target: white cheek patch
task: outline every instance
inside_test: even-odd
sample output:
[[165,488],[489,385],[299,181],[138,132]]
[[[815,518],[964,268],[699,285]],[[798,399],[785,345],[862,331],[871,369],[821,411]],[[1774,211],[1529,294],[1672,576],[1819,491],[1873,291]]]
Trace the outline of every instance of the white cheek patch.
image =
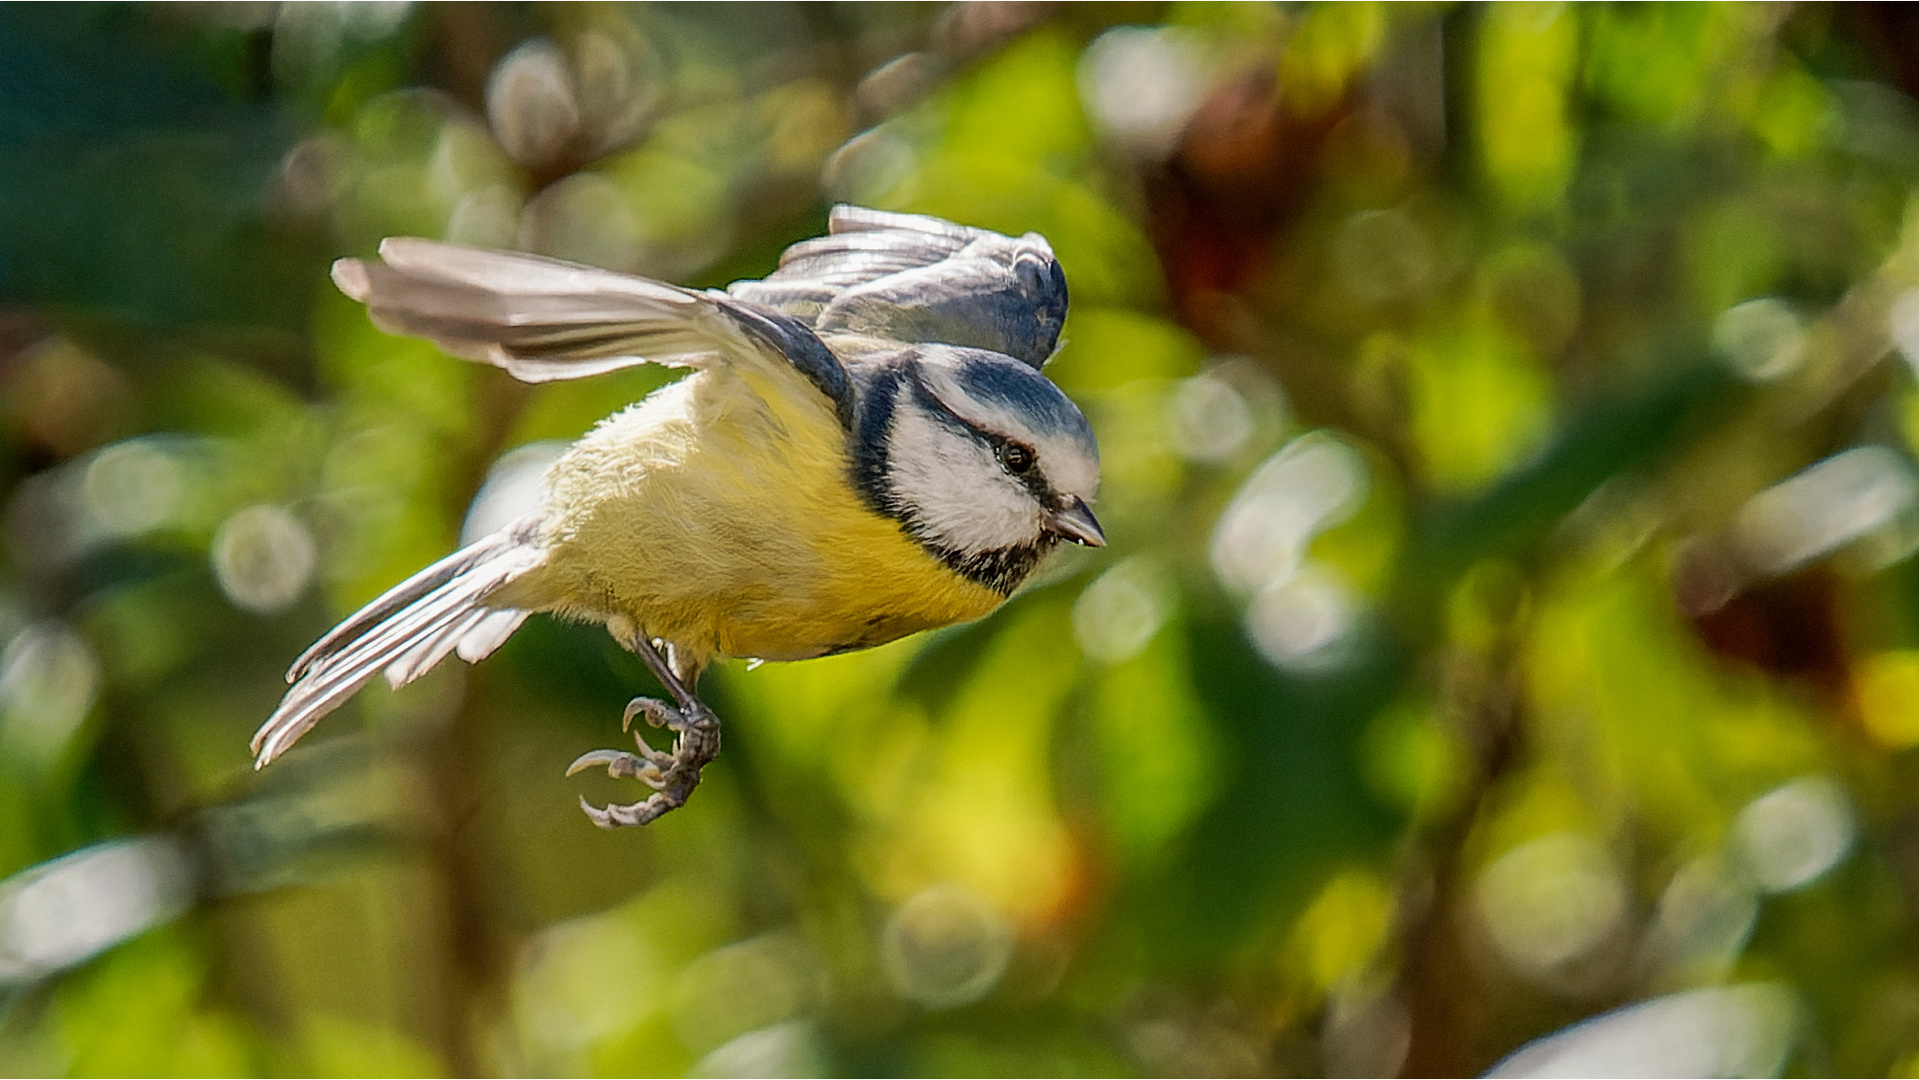
[[904,403],[895,411],[888,452],[889,480],[892,494],[915,511],[918,522],[941,545],[968,552],[988,551],[1029,543],[1042,534],[1042,509],[1023,484],[1006,474],[990,450],[971,437],[930,416],[916,406]]

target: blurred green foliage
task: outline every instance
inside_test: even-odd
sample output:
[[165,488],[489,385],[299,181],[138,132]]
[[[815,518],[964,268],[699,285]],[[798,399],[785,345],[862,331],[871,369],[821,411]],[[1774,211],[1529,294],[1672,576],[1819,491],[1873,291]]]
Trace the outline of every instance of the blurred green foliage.
[[[1645,998],[1749,1009],[1684,1029],[1736,1073],[1919,1074],[1919,291],[1919,21],[1896,6],[987,4],[958,5],[0,5],[0,455],[7,533],[0,591],[0,1072],[87,1075],[864,1074],[1467,1075],[1576,1020]],[[1103,445],[1108,551],[1068,553],[994,617],[859,654],[709,675],[728,745],[693,805],[642,831],[594,831],[573,802],[632,793],[560,773],[649,681],[601,631],[535,619],[486,664],[363,695],[284,761],[256,776],[245,748],[293,656],[337,618],[454,546],[474,495],[672,377],[652,369],[532,388],[377,331],[326,280],[328,261],[400,233],[527,249],[702,286],[762,274],[842,200],[1051,239],[1074,299],[1053,377],[1088,411]]]

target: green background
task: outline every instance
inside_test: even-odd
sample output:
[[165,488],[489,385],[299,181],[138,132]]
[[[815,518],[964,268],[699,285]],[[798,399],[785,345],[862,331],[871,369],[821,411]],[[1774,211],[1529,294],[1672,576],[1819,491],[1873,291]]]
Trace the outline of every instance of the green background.
[[[1900,341],[1919,346],[1919,19],[1877,5],[1183,5],[0,5],[0,981],[0,1071],[30,1075],[841,1074],[1472,1075],[1531,1039],[1620,1005],[1692,989],[1757,986],[1768,1043],[1737,1069],[1869,1076],[1919,1073],[1919,393]],[[1047,372],[1088,412],[1103,446],[1105,551],[1070,551],[992,618],[856,655],[709,674],[727,748],[689,807],[642,831],[593,830],[574,803],[637,796],[603,777],[560,775],[651,682],[601,631],[535,618],[487,663],[363,693],[272,769],[254,774],[245,748],[293,657],[332,622],[455,546],[469,503],[507,450],[571,438],[672,376],[648,369],[535,388],[378,332],[326,280],[328,262],[398,233],[520,247],[705,287],[770,272],[783,245],[820,232],[835,200],[1049,237],[1073,290],[1064,348]],[[1753,1041],[1701,1020],[1694,1043]]]

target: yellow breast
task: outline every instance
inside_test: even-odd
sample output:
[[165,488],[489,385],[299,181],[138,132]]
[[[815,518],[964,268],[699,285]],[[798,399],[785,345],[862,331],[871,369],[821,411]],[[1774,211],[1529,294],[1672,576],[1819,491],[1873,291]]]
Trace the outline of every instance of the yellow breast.
[[790,387],[729,367],[697,373],[607,421],[570,450],[549,475],[545,569],[521,588],[514,602],[594,619],[620,613],[699,660],[715,655],[794,659],[884,643],[917,631],[983,617],[1005,598],[954,572],[904,534],[898,523],[871,510],[850,483],[844,430],[811,386]]

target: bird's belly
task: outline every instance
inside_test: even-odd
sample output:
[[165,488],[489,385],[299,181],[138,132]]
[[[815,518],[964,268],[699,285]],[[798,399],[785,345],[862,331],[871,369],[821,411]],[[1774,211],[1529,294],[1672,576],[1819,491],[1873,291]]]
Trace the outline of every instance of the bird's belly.
[[980,618],[997,608],[1004,597],[962,579],[937,562],[930,569],[915,559],[900,559],[901,565],[879,567],[892,553],[867,550],[857,559],[809,587],[782,592],[793,581],[758,582],[713,613],[713,634],[718,653],[775,660],[797,660],[884,644],[916,632]]
[[711,559],[705,587],[695,595],[653,578],[648,588],[628,593],[626,608],[657,636],[720,655],[781,660],[796,660],[883,644],[915,632],[980,618],[994,610],[1005,598],[956,574],[902,534],[896,525],[860,510],[870,521],[830,520],[842,516],[833,512],[790,523],[779,532],[785,543],[747,545],[734,551],[759,550],[758,557]]

